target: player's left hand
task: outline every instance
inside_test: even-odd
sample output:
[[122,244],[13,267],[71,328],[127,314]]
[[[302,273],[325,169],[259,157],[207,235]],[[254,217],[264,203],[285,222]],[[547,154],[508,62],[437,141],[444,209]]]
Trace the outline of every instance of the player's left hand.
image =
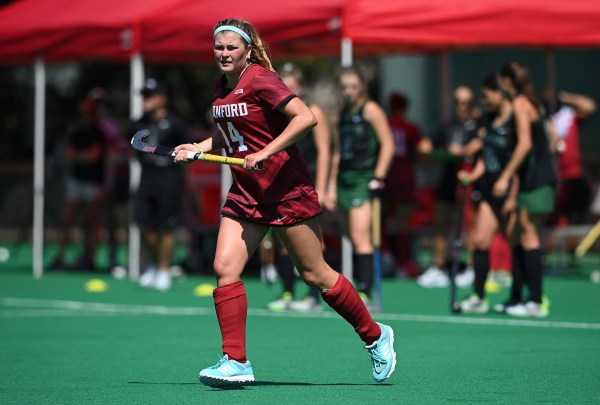
[[371,198],[379,198],[382,196],[384,188],[385,188],[385,183],[384,179],[374,177],[368,184],[368,187]]
[[455,156],[457,156],[459,157],[463,155],[463,147],[460,145],[454,143],[450,145],[447,147],[449,153]]
[[507,215],[515,211],[517,207],[517,202],[515,198],[510,198],[510,197],[505,200],[505,201],[502,207],[501,212],[503,215]]
[[501,176],[495,183],[493,186],[493,195],[496,197],[502,197],[506,195],[508,191],[509,187],[509,181],[505,179],[505,178]]
[[471,184],[472,181],[470,177],[469,172],[464,170],[460,170],[457,174],[457,177],[463,186],[467,186]]
[[248,172],[252,170],[259,170],[259,168],[263,166],[258,164],[268,159],[267,155],[261,151],[256,153],[250,154],[244,157],[244,166],[243,166]]
[[177,153],[174,158],[174,162],[178,164],[190,164],[194,161],[192,160],[188,160],[188,153],[186,152],[190,151],[195,152],[197,149],[191,144],[183,144],[178,146],[173,150]]

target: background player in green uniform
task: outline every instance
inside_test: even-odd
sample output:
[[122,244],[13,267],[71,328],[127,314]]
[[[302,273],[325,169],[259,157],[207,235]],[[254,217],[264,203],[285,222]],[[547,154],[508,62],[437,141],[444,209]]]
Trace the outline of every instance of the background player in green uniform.
[[368,301],[373,282],[373,257],[374,247],[371,239],[372,209],[370,199],[372,195],[381,193],[384,187],[384,181],[394,156],[394,142],[386,115],[380,106],[368,97],[366,82],[360,71],[353,67],[341,69],[339,83],[342,92],[343,102],[337,136],[334,142],[334,151],[332,157],[332,165],[325,206],[331,210],[339,209],[341,216],[343,232],[349,236],[354,249],[353,264],[354,277],[363,300]]

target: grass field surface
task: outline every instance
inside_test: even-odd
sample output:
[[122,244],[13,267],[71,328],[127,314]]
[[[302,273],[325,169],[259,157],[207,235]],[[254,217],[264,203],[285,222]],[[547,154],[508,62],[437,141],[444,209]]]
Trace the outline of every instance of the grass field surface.
[[[369,357],[352,328],[328,308],[310,314],[274,313],[267,310],[265,305],[279,293],[279,287],[262,285],[255,277],[245,280],[249,302],[248,331],[248,358],[252,361],[257,383],[238,390],[222,390],[199,385],[197,371],[216,362],[220,351],[220,335],[211,297],[199,297],[193,293],[198,284],[214,284],[213,278],[193,276],[177,280],[167,294],[142,289],[130,280],[116,280],[105,274],[81,273],[49,274],[36,281],[29,273],[0,267],[0,404],[311,404],[596,404],[600,403],[600,284],[592,284],[587,277],[547,277],[545,286],[552,304],[550,317],[542,320],[516,319],[500,315],[450,315],[448,308],[448,289],[428,290],[419,288],[413,280],[384,280],[384,311],[373,317],[392,326],[396,335],[397,368],[391,379],[379,384],[372,381]],[[87,292],[85,288],[90,279],[99,279],[107,284],[105,292]],[[491,304],[504,300],[506,290],[489,296]],[[467,295],[469,290],[459,290],[459,295]]]

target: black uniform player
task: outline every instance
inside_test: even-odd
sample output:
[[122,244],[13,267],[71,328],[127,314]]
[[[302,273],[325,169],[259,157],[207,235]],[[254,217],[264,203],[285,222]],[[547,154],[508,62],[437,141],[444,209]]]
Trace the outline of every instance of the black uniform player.
[[[476,151],[481,147],[481,143],[477,136],[477,128],[476,113],[473,107],[473,91],[467,86],[458,86],[454,91],[455,112],[452,118],[444,124],[428,139],[424,140],[425,146],[420,148],[424,152],[431,151],[432,156],[443,160],[442,170],[438,184],[436,195],[434,226],[434,232],[433,261],[429,268],[416,280],[419,285],[426,288],[441,288],[449,285],[449,278],[445,269],[447,261],[448,243],[448,235],[452,228],[456,210],[457,200],[457,171],[472,167]],[[464,273],[457,275],[455,281],[458,286],[469,286],[473,280],[473,269],[468,265]]]
[[[542,302],[542,284],[543,270],[540,231],[546,217],[554,209],[556,174],[552,159],[548,137],[543,119],[534,96],[527,69],[517,62],[512,62],[503,67],[500,72],[502,87],[511,97],[517,131],[517,143],[510,160],[495,186],[494,192],[498,194],[508,187],[508,179],[518,172],[520,184],[518,203],[518,218],[513,245],[513,283],[510,301],[505,305],[501,305],[498,309],[514,316],[541,317],[547,316],[549,312],[547,302]],[[529,288],[529,297],[525,302],[521,302],[521,290],[524,281]]]
[[[139,188],[135,201],[135,218],[141,229],[143,245],[148,267],[140,279],[140,283],[143,287],[154,288],[160,291],[168,290],[171,285],[170,267],[172,254],[174,247],[174,230],[179,225],[182,213],[182,202],[181,197],[183,185],[182,167],[174,164],[172,158],[152,154],[138,153],[138,158],[141,164],[142,170]],[[188,142],[185,128],[182,122],[167,109],[167,93],[165,88],[154,79],[148,79],[142,92],[144,99],[144,117],[133,125],[135,131],[146,129],[150,132],[146,142],[167,146],[174,146]]]
[[498,78],[496,74],[491,74],[482,81],[482,89],[483,99],[489,112],[484,121],[483,148],[472,172],[460,171],[457,176],[462,182],[468,184],[476,182],[479,198],[474,225],[470,239],[474,249],[473,258],[475,274],[474,291],[472,295],[461,302],[459,307],[462,312],[473,313],[485,313],[490,309],[484,297],[485,293],[484,288],[490,265],[489,252],[493,237],[499,229],[506,234],[514,221],[514,214],[518,189],[517,178],[513,176],[508,192],[500,195],[494,193],[494,186],[509,162],[516,143],[516,131],[511,102],[500,89]]

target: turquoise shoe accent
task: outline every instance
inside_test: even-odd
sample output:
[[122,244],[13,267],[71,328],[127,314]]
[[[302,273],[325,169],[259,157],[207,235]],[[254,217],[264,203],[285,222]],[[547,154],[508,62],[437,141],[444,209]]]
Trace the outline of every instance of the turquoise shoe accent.
[[244,385],[255,381],[252,366],[249,360],[243,363],[234,360],[230,360],[226,353],[214,366],[200,370],[199,379],[202,384],[209,386],[221,386]]
[[390,377],[393,372],[394,372],[396,364],[396,354],[393,348],[394,338],[394,333],[391,327],[378,322],[382,332],[380,338],[371,345],[369,346],[365,346],[371,358],[373,377],[377,382],[381,382]]

